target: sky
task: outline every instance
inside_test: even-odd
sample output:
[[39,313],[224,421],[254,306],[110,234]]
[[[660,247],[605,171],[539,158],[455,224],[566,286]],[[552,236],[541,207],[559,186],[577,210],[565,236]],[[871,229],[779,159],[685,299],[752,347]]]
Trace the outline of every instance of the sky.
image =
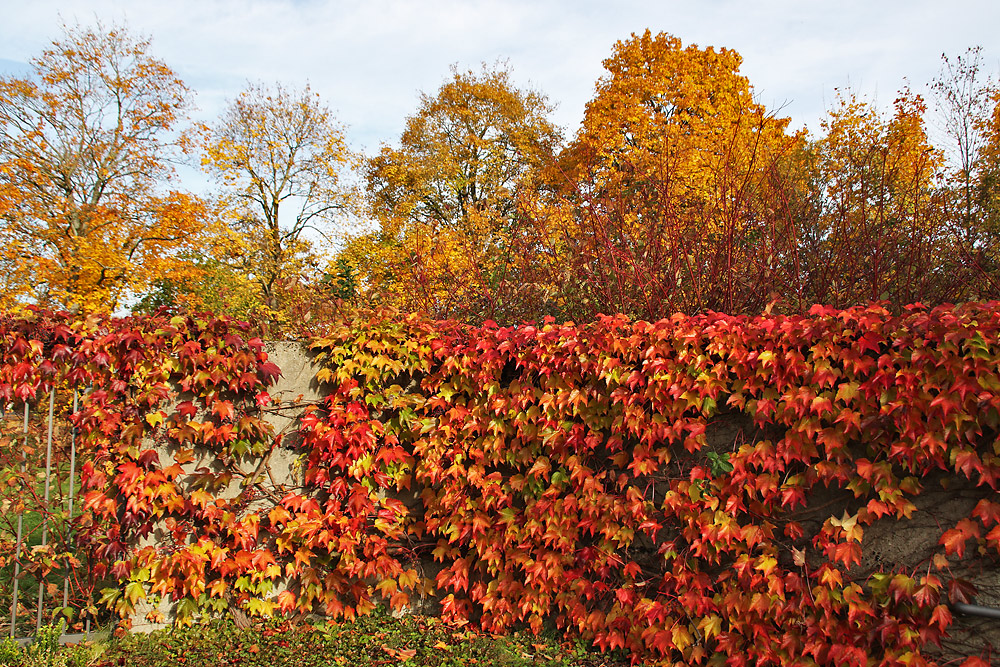
[[733,48],[743,56],[743,69],[761,103],[792,119],[792,127],[818,131],[820,120],[836,98],[836,90],[849,87],[889,109],[897,91],[908,79],[914,91],[922,93],[940,68],[941,54],[960,55],[970,46],[981,45],[985,69],[995,75],[1000,69],[1000,3],[995,0],[843,0],[820,2],[809,0],[647,0],[643,1],[523,0],[156,0],[0,0],[0,75],[24,75],[28,61],[61,35],[61,23],[125,23],[132,32],[152,38],[151,52],[176,71],[196,95],[196,119],[211,122],[249,81],[311,87],[338,117],[353,149],[373,155],[382,143],[397,142],[407,117],[417,109],[420,91],[433,94],[449,75],[449,66],[477,70],[481,63],[508,60],[516,85],[543,91],[558,107],[552,119],[572,137],[616,41],[647,30],[671,33],[687,44]]

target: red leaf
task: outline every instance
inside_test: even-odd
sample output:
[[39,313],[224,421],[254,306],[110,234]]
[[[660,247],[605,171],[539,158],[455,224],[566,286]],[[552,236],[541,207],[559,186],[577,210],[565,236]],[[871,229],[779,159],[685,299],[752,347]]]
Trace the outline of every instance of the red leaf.
[[984,537],[988,542],[993,544],[994,548],[1000,550],[1000,525],[992,527],[994,528]]
[[861,562],[861,545],[857,542],[851,541],[837,544],[834,549],[834,560],[841,562],[848,567],[851,567],[852,562],[858,564]]
[[990,667],[990,664],[985,660],[976,656],[967,658],[959,667]]
[[976,506],[971,515],[980,518],[985,527],[989,527],[991,523],[1000,523],[1000,503],[993,502],[984,498]]
[[936,605],[940,596],[937,588],[928,584],[923,584],[918,586],[913,596],[914,600],[918,605],[926,607]]
[[947,605],[941,604],[934,608],[935,609],[931,616],[930,623],[932,625],[937,625],[942,630],[944,630],[950,626],[953,621],[953,616]]
[[965,603],[970,603],[974,598],[977,591],[974,585],[965,580],[959,579],[954,579],[949,582],[949,597],[952,602]]
[[971,480],[973,476],[973,472],[982,472],[983,466],[981,459],[976,452],[967,450],[955,452],[955,471],[962,471]]
[[185,401],[177,405],[177,412],[183,417],[189,419],[197,413],[197,409],[194,404],[190,401]]
[[217,401],[213,407],[213,412],[221,419],[225,420],[227,419],[231,420],[234,415],[234,407],[231,401]]
[[118,466],[119,473],[118,480],[123,485],[131,485],[144,473],[140,468],[130,461],[126,461]]
[[961,519],[956,527],[948,530],[940,538],[939,543],[945,547],[946,554],[950,555],[954,554],[961,558],[964,554],[966,541],[972,538],[978,538],[981,534],[980,527],[968,518]]
[[145,468],[150,468],[154,465],[158,465],[159,461],[158,453],[152,449],[142,451],[136,461]]
[[279,367],[272,362],[265,362],[259,366],[259,372],[265,384],[270,385],[281,375],[281,371]]
[[301,495],[293,493],[289,493],[280,500],[281,504],[296,512],[300,512],[307,511],[314,505],[314,501]]

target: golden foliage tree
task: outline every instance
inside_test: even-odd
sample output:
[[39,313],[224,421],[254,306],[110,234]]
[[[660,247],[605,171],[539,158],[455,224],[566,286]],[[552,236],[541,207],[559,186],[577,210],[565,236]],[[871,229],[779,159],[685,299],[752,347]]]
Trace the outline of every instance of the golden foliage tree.
[[0,78],[0,267],[0,304],[6,306],[27,301],[86,310],[110,310],[157,278],[182,269],[172,257],[200,230],[204,216],[204,204],[186,193],[166,189],[174,175],[170,157],[186,147],[182,126],[188,109],[189,91],[171,69],[149,54],[149,40],[134,37],[121,27],[106,29],[99,24],[92,28],[64,26],[64,36],[31,62],[33,72],[30,78]]
[[802,248],[810,262],[809,295],[813,301],[843,306],[875,300],[888,300],[897,307],[921,298],[932,298],[935,291],[951,292],[956,283],[966,279],[958,271],[958,256],[940,199],[936,178],[944,162],[941,153],[930,144],[925,127],[925,105],[921,97],[905,90],[898,94],[891,117],[885,117],[873,104],[848,93],[841,96],[822,124],[826,135],[816,143],[821,181],[824,185],[822,209],[813,236],[814,246]]
[[979,232],[969,245],[974,249],[982,248],[985,262],[994,281],[1000,286],[1000,89],[994,89],[989,96],[989,112],[977,122],[985,138],[976,162],[974,191],[975,201],[974,209],[978,212]]
[[289,304],[285,302],[301,279],[315,279],[311,273],[319,264],[315,245],[332,239],[338,233],[337,226],[353,204],[353,190],[345,184],[345,171],[353,161],[342,131],[329,110],[309,88],[295,90],[280,86],[251,85],[230,104],[212,130],[204,159],[205,168],[220,182],[222,203],[230,234],[223,250],[240,279],[253,285],[263,304],[277,317]]
[[499,293],[516,280],[511,259],[515,239],[520,233],[516,194],[528,176],[549,160],[562,137],[548,118],[552,108],[543,94],[514,87],[507,66],[484,67],[479,72],[452,70],[452,75],[433,96],[422,94],[418,111],[408,119],[398,147],[386,146],[366,163],[367,204],[380,230],[354,239],[341,256],[355,266],[368,297],[405,309],[422,310],[441,317],[461,316],[473,319],[488,316]]
[[560,158],[566,180],[559,199],[541,213],[550,220],[552,241],[575,268],[566,274],[560,308],[579,319],[601,312],[624,312],[634,316],[657,317],[679,310],[730,310],[756,299],[765,304],[769,286],[787,282],[778,258],[794,240],[793,223],[773,187],[777,164],[803,141],[799,136],[786,134],[788,119],[779,119],[755,101],[749,81],[738,71],[742,60],[735,51],[686,45],[671,35],[646,32],[616,44],[612,56],[603,63],[609,73],[598,82],[595,97],[587,105],[581,129]]

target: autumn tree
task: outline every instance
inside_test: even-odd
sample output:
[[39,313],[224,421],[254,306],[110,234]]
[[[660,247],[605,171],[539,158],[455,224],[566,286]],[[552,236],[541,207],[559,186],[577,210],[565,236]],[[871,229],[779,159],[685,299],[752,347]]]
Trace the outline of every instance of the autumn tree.
[[978,156],[975,185],[976,207],[980,214],[980,229],[984,238],[978,239],[988,256],[988,269],[995,286],[1000,286],[1000,87],[991,92],[988,112],[979,124],[984,137],[984,143]]
[[850,93],[843,93],[822,124],[826,135],[816,142],[824,191],[822,210],[815,224],[812,245],[804,245],[802,251],[809,269],[809,296],[815,302],[843,306],[887,299],[896,308],[915,301],[939,302],[976,296],[963,291],[970,278],[947,220],[937,181],[944,156],[930,144],[925,125],[926,107],[921,97],[906,90],[900,92],[888,117],[873,104]]
[[488,317],[498,309],[497,299],[519,281],[513,270],[512,254],[521,230],[516,196],[528,177],[551,158],[561,136],[548,117],[552,108],[542,93],[514,87],[508,66],[490,68],[484,65],[479,72],[455,69],[435,95],[421,94],[419,109],[408,119],[398,147],[386,146],[367,162],[365,173],[368,208],[380,229],[353,240],[341,257],[357,267],[359,283],[365,287],[367,296],[406,309],[423,310],[437,316]]
[[345,181],[345,171],[353,162],[342,131],[329,110],[308,87],[301,90],[252,84],[230,103],[212,130],[205,154],[204,165],[221,186],[221,200],[230,230],[222,254],[244,279],[254,286],[262,302],[275,314],[287,307],[288,289],[294,290],[300,280],[312,280],[320,263],[316,245],[333,240],[339,233],[337,226],[344,218],[352,202],[352,191]]
[[595,97],[588,103],[579,133],[560,158],[565,180],[559,199],[541,213],[551,221],[552,241],[571,267],[561,288],[567,314],[583,320],[599,312],[620,312],[651,319],[675,312],[711,309],[730,311],[764,306],[773,287],[794,281],[780,260],[795,239],[794,223],[772,186],[776,163],[802,140],[786,133],[787,119],[780,119],[755,101],[750,83],[739,71],[741,57],[733,50],[685,46],[675,36],[647,32],[617,43],[605,64],[608,74],[598,82]]
[[169,187],[174,177],[171,159],[187,146],[183,129],[189,105],[189,91],[172,70],[149,53],[150,41],[130,35],[124,27],[64,26],[64,36],[31,62],[32,75],[26,78],[0,77],[0,261],[0,303],[7,305],[27,301],[86,310],[110,310],[155,279],[179,268],[172,256],[199,231],[205,211],[200,200]]
[[948,165],[946,189],[949,216],[968,260],[982,269],[995,293],[1000,285],[1000,152],[998,148],[998,128],[996,107],[1000,94],[1000,84],[995,76],[985,72],[980,47],[974,47],[953,59],[943,54],[941,71],[931,85],[937,105],[937,117],[946,139],[945,156],[953,156]]
[[131,313],[141,315],[152,315],[163,309],[181,312],[206,312],[233,317],[239,320],[256,322],[263,308],[263,302],[258,291],[240,270],[227,261],[225,249],[221,253],[218,244],[230,242],[227,232],[216,229],[210,233],[201,247],[178,255],[178,260],[189,269],[181,274],[173,274],[155,280],[147,290],[139,296],[131,306]]

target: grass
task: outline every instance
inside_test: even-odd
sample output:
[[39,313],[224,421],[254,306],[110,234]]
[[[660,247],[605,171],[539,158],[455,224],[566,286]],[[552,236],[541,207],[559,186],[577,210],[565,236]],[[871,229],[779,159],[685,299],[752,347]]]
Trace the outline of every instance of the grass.
[[[519,667],[546,665],[552,667],[622,667],[630,663],[622,654],[602,654],[580,642],[566,641],[552,634],[537,637],[529,633],[495,636],[449,626],[435,618],[412,616],[396,619],[384,613],[378,613],[350,622],[294,625],[288,622],[264,622],[247,629],[239,629],[230,621],[215,621],[187,628],[173,628],[148,634],[128,634],[87,645],[54,649],[48,662],[13,661],[6,663],[18,667],[42,665],[78,667],[301,667],[359,666],[442,667],[480,666]],[[0,664],[3,664],[3,646],[0,642]]]

